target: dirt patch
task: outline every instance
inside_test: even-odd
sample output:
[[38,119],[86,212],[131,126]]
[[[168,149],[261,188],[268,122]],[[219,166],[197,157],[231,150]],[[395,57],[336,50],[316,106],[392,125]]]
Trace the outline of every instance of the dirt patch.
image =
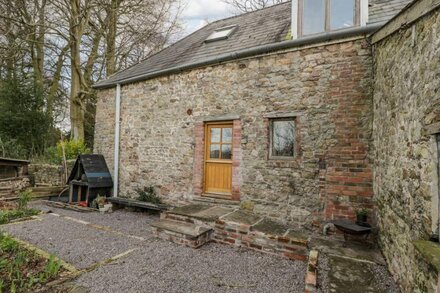
[[0,234],[0,292],[20,292],[40,289],[47,283],[54,280],[59,276],[66,273],[59,262],[53,257],[47,259],[23,247],[12,238],[4,234]]
[[17,206],[16,202],[10,201],[0,201],[0,211],[11,210],[13,210],[17,208]]

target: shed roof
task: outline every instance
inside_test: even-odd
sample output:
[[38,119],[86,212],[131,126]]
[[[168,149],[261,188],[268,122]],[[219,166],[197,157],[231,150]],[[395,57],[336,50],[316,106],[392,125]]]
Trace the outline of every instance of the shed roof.
[[[128,80],[167,70],[168,69],[183,65],[201,62],[203,60],[210,60],[214,57],[247,49],[269,44],[280,43],[287,40],[291,23],[291,2],[274,5],[257,11],[223,19],[211,23],[189,35],[172,45],[153,55],[137,64],[115,74],[106,79],[95,84],[94,88],[104,88],[113,86],[119,83],[129,83]],[[370,4],[369,15],[369,25],[388,20],[394,16],[412,0],[372,0]],[[215,42],[203,42],[216,30],[230,26],[238,26],[233,34],[226,40]]]
[[30,164],[30,161],[26,160],[16,159],[0,157],[0,165],[13,165],[15,166],[26,165]]
[[79,155],[72,170],[67,183],[69,183],[74,180],[80,179],[84,173],[89,187],[93,188],[108,187],[112,187],[113,183],[112,178],[103,155],[90,154],[88,155]]

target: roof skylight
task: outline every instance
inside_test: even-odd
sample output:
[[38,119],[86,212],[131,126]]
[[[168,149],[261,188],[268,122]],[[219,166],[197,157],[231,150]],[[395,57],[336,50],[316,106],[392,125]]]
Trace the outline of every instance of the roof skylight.
[[211,42],[228,39],[230,37],[237,27],[238,26],[234,25],[232,26],[231,26],[220,28],[216,30],[210,35],[208,37],[205,41],[206,42]]

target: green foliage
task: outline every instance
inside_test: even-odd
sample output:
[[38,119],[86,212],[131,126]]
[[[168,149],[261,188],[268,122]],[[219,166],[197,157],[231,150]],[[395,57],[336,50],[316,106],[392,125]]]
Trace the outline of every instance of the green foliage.
[[28,153],[26,149],[21,145],[20,145],[16,139],[7,138],[3,140],[1,136],[0,138],[0,157],[19,158],[26,158],[28,157]]
[[59,141],[55,147],[50,147],[46,149],[44,156],[43,161],[50,163],[57,164],[61,164],[63,160],[63,145],[66,158],[68,160],[76,159],[78,155],[91,153],[91,151],[82,140],[71,140],[69,141]]
[[369,211],[369,210],[365,208],[361,208],[361,209],[356,210],[356,215],[359,216],[364,216],[368,215]]
[[[1,152],[5,151],[5,156],[12,157],[26,158],[36,154],[42,154],[50,138],[53,129],[52,125],[51,116],[45,110],[45,104],[43,91],[41,90],[31,82],[14,79],[0,81],[0,137],[2,142],[3,150],[0,145]],[[16,153],[14,146],[20,151]]]
[[39,274],[39,280],[44,283],[48,280],[58,275],[61,265],[60,261],[55,259],[54,255],[50,255],[48,262],[46,264],[44,271]]
[[[0,233],[0,292],[31,292],[35,284],[43,284],[55,278],[59,274],[61,267],[61,263],[55,256],[51,255],[48,260],[41,258],[34,253],[20,246],[20,244],[10,237],[4,234]],[[38,265],[39,263],[45,266]]]
[[93,208],[99,209],[99,207],[103,207],[107,202],[107,198],[99,195],[93,200],[92,205]]
[[155,189],[153,186],[149,186],[142,189],[144,190],[140,189],[137,190],[138,196],[138,200],[140,201],[147,202],[155,204],[161,204],[162,202],[160,198],[156,193]]
[[27,208],[28,203],[31,201],[32,197],[32,192],[30,191],[31,190],[21,191],[18,197],[18,208],[19,210],[23,210]]
[[18,209],[16,210],[8,210],[0,211],[0,225],[9,223],[10,221],[22,218],[33,216],[33,215],[37,215],[39,212],[38,210],[30,209],[24,209],[20,210]]

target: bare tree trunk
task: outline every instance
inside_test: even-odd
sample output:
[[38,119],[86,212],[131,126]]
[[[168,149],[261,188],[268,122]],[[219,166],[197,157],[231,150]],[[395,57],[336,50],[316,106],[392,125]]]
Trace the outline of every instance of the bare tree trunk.
[[71,0],[70,35],[71,63],[71,76],[70,99],[71,136],[72,140],[84,140],[84,110],[81,89],[81,74],[80,49],[80,45],[82,34],[82,28],[80,12],[80,0]]
[[106,62],[107,76],[114,74],[116,70],[116,45],[117,23],[117,13],[119,4],[119,0],[111,0],[111,4],[108,10],[108,31],[106,41]]

